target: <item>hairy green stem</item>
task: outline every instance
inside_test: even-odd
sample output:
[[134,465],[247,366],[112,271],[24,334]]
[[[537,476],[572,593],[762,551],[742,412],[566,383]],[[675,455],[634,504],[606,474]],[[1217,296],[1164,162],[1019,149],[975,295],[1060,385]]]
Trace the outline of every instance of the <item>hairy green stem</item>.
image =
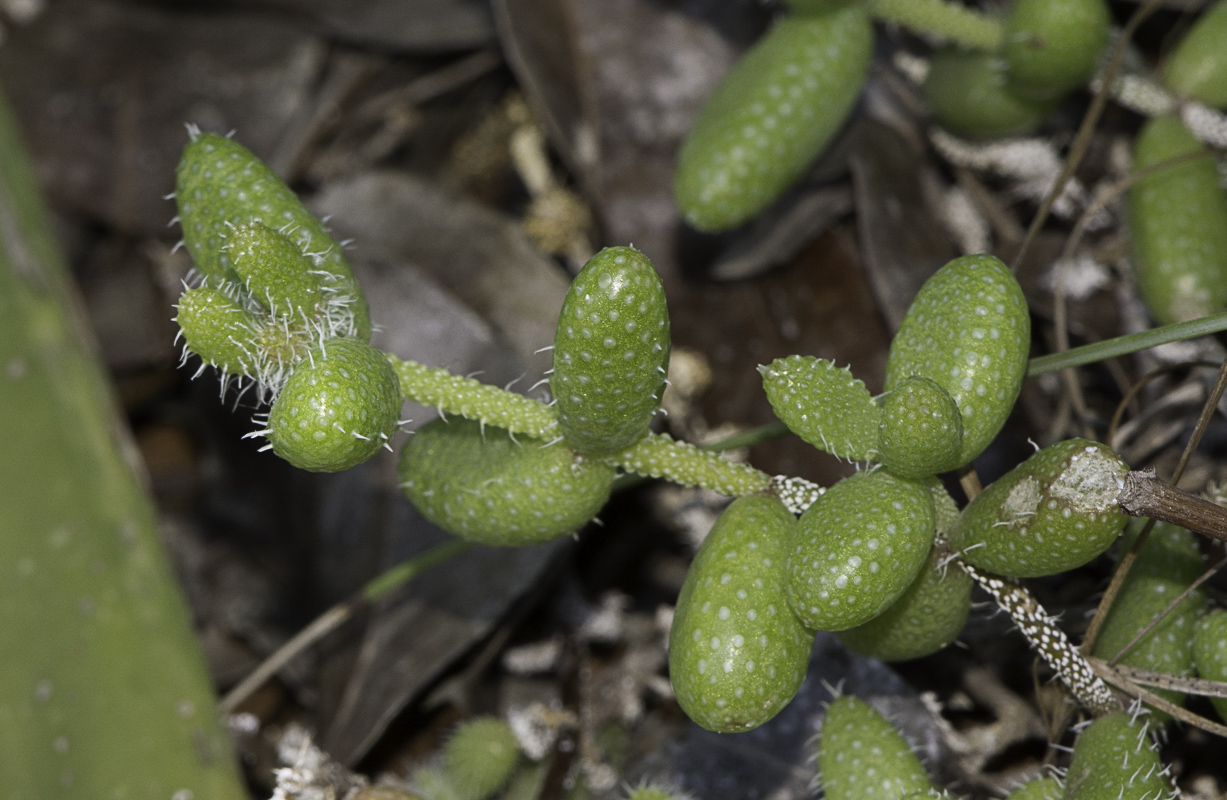
[[523,434],[539,438],[551,438],[556,435],[557,418],[553,409],[541,402],[473,379],[460,377],[440,368],[428,367],[411,360],[405,360],[389,355],[388,359],[398,376],[403,397],[414,402],[438,408],[444,415],[454,414],[489,425],[506,429],[516,434]]
[[1227,311],[1193,320],[1163,326],[1147,331],[1127,335],[1032,359],[1029,363],[1026,375],[1032,377],[1068,368],[1081,366],[1111,358],[1127,355],[1164,344],[1195,338],[1227,330]]
[[665,434],[649,434],[632,446],[605,457],[605,462],[627,471],[658,478],[665,478],[679,484],[709,489],[734,497],[749,495],[764,491],[770,486],[771,477],[747,464],[730,461],[713,452],[685,442],[677,441]]
[[990,51],[998,50],[1003,40],[1003,26],[999,21],[959,4],[945,0],[867,0],[867,7],[872,16],[882,21],[900,24],[920,33],[929,34],[972,49]]

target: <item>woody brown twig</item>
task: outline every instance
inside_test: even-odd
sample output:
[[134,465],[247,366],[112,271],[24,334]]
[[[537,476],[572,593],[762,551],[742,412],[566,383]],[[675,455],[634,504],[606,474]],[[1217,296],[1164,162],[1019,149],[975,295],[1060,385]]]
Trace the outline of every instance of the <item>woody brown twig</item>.
[[1158,477],[1154,469],[1128,472],[1118,496],[1118,502],[1123,511],[1132,516],[1142,516],[1174,524],[1227,543],[1227,508],[1176,487]]

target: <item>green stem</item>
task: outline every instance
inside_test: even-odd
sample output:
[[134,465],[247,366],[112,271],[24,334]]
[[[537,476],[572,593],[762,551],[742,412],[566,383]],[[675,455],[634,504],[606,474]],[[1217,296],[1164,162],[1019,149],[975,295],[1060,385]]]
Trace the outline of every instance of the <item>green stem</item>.
[[541,402],[473,379],[457,376],[444,369],[429,367],[410,360],[403,360],[388,354],[388,359],[396,372],[405,398],[417,403],[438,408],[444,415],[453,414],[489,425],[538,438],[552,438],[556,433],[557,419],[553,409]]
[[754,446],[758,444],[776,440],[792,434],[791,430],[782,422],[770,423],[737,433],[715,442],[698,445],[701,449],[717,452],[721,452]]
[[607,463],[631,472],[658,478],[665,478],[679,484],[710,489],[728,496],[737,497],[753,494],[766,490],[770,485],[770,476],[746,464],[730,461],[709,450],[705,450],[691,444],[675,440],[665,434],[649,434],[635,444],[604,459]]
[[1003,37],[1003,26],[999,21],[959,4],[943,0],[867,0],[867,7],[870,14],[879,20],[903,25],[919,33],[929,34],[975,50],[995,51],[1000,48]]
[[416,557],[399,563],[369,581],[352,597],[328,609],[262,662],[238,685],[228,692],[221,702],[222,711],[232,713],[251,695],[295,657],[349,620],[361,608],[374,602],[431,568],[463,553],[472,547],[472,543],[454,538]]
[[1164,344],[1194,338],[1227,330],[1227,311],[1194,320],[1162,326],[1151,330],[1119,337],[1032,359],[1029,363],[1026,375],[1032,377],[1072,367],[1076,367],[1137,352]]
[[466,540],[454,539],[437,546],[416,557],[399,563],[368,582],[360,591],[361,598],[368,602],[375,602],[422,573],[463,553],[472,547],[472,543]]

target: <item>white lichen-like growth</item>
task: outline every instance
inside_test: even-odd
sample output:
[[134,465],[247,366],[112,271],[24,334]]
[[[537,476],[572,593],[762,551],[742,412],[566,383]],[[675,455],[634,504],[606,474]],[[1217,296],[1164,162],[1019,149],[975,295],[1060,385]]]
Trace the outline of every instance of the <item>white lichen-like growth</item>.
[[[1187,100],[1183,101],[1169,93],[1161,84],[1147,76],[1135,74],[1120,76],[1111,86],[1111,96],[1119,104],[1131,110],[1149,117],[1178,113],[1184,123],[1198,140],[1217,148],[1227,147],[1227,115],[1195,101]],[[1100,83],[1096,80],[1091,86],[1097,91]]]
[[[1063,162],[1055,146],[1050,140],[1037,138],[1016,138],[983,143],[976,143],[963,140],[940,128],[934,127],[930,133],[930,140],[940,155],[950,163],[978,172],[994,174],[1012,182],[1010,195],[1040,203],[1047,195],[1061,173]],[[1089,205],[1090,195],[1078,178],[1070,178],[1055,201],[1052,210],[1055,215],[1064,219],[1074,219]],[[1105,228],[1112,221],[1106,211],[1101,209],[1094,213],[1086,226],[1089,231]]]
[[1059,280],[1062,284],[1065,296],[1072,300],[1085,300],[1098,291],[1110,285],[1112,281],[1111,271],[1098,261],[1088,252],[1083,251],[1067,260],[1059,260],[1054,263],[1052,269],[1041,278],[1041,287],[1055,293]]
[[990,225],[984,215],[979,209],[969,192],[960,186],[954,186],[941,192],[938,199],[937,210],[939,221],[954,240],[962,254],[971,254],[989,252],[991,246]]
[[271,800],[334,800],[348,795],[351,791],[368,784],[365,778],[352,772],[333,760],[313,743],[311,734],[298,724],[292,724],[287,727],[276,745],[278,761],[284,766],[273,770],[276,783]]
[[1115,454],[1103,447],[1090,445],[1081,452],[1071,457],[1067,466],[1049,488],[1050,494],[1066,503],[1077,512],[1103,513],[1116,507],[1119,490],[1128,468]]

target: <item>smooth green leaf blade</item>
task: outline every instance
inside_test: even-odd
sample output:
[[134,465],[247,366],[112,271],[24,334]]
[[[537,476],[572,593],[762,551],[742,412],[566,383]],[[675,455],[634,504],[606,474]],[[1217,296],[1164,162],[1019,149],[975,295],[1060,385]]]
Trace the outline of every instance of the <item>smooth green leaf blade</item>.
[[124,797],[133,800],[161,800],[188,793],[201,800],[239,800],[246,797],[188,613],[159,540],[153,505],[125,456],[132,446],[116,434],[118,413],[103,369],[67,311],[70,290],[7,104],[0,100],[0,216],[6,221],[0,245],[0,457],[0,793],[15,800]]
[[1035,358],[1029,362],[1026,377],[1033,377],[1070,368],[1074,368],[1138,352],[1172,342],[1182,341],[1221,332],[1227,330],[1227,311],[1193,320],[1161,326],[1150,330],[1106,340]]

